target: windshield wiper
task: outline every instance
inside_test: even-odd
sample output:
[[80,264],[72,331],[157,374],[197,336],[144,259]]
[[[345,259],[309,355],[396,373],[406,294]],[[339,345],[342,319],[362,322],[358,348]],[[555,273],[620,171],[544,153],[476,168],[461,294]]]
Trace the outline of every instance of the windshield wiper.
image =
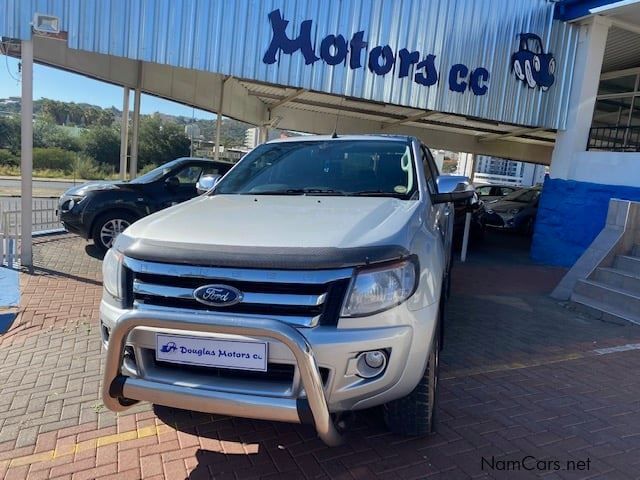
[[347,195],[345,192],[337,190],[331,189],[303,188],[297,189],[289,189],[266,191],[251,192],[247,192],[247,194],[254,195],[337,195],[342,196]]
[[407,194],[396,193],[392,192],[386,192],[379,190],[366,190],[364,191],[351,192],[347,195],[356,196],[380,196],[389,197],[402,198]]

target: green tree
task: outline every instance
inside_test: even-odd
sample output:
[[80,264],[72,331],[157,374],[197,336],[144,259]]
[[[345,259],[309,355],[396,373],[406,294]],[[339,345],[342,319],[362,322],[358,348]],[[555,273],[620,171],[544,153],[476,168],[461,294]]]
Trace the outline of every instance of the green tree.
[[162,120],[158,114],[153,114],[155,115],[142,117],[140,121],[139,146],[139,167],[143,167],[149,164],[161,164],[177,158],[189,155],[190,147],[190,141],[184,132],[184,127],[172,122]]
[[99,163],[115,168],[119,167],[120,149],[120,136],[119,129],[113,127],[101,126],[95,126],[84,131],[82,136],[83,146],[83,152],[88,156],[92,158]]
[[11,153],[16,154],[20,151],[21,136],[20,121],[18,117],[0,117],[0,148],[8,149]]
[[35,122],[33,136],[34,147],[39,148],[50,148],[54,147],[70,151],[77,152],[81,150],[81,144],[80,139],[70,133],[63,127],[54,124],[48,121],[39,120]]

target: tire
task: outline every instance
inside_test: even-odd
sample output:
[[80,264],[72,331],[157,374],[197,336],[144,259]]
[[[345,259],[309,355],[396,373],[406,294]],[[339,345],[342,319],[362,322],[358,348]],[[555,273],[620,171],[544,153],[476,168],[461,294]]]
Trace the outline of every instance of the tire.
[[525,60],[524,64],[525,68],[525,75],[527,83],[527,85],[531,88],[536,88],[537,84],[537,83],[533,76],[532,68],[531,63],[529,60]]
[[138,219],[135,216],[127,212],[121,211],[108,212],[102,215],[95,220],[92,235],[93,241],[96,247],[103,251],[108,250],[112,245],[117,235]]
[[534,221],[533,217],[529,217],[525,222],[523,226],[522,233],[526,236],[532,236],[534,231]]
[[434,334],[433,343],[425,371],[417,386],[405,397],[384,404],[384,415],[387,426],[391,432],[406,436],[424,436],[436,431],[436,409],[437,405],[440,345],[441,338],[440,331],[442,311],[442,304],[441,304],[438,321],[438,325]]

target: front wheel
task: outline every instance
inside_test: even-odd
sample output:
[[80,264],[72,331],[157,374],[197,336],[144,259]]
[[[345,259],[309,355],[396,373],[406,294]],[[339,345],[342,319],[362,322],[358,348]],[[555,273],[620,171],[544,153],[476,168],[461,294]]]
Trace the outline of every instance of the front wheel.
[[109,212],[99,217],[96,221],[93,229],[92,236],[94,243],[100,250],[105,251],[111,248],[117,236],[121,233],[137,219],[134,216],[126,212]]
[[[393,433],[408,436],[423,436],[435,432],[435,417],[438,388],[440,343],[440,334],[441,322],[439,317],[438,326],[435,332],[432,346],[425,371],[418,384],[411,393],[405,397],[384,404],[384,413],[387,426]],[[438,317],[442,315],[442,307]]]

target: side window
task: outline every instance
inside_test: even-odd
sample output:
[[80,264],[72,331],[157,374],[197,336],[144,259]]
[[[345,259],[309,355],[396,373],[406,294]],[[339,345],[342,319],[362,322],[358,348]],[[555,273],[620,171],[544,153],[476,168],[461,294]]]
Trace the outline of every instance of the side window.
[[500,195],[505,196],[513,192],[514,190],[514,189],[506,187],[502,187],[500,190]]
[[202,167],[196,165],[192,165],[186,167],[181,170],[175,175],[178,179],[181,185],[188,184],[195,184],[198,180],[202,172]]
[[492,186],[484,186],[476,189],[476,192],[481,196],[486,196],[490,195]]
[[423,167],[427,186],[430,194],[437,194],[437,188],[436,179],[438,175],[437,167],[429,150],[423,144],[421,147]]
[[218,174],[222,175],[224,174],[219,167],[215,165],[210,165],[212,166],[207,166],[202,169],[202,175],[207,175]]

